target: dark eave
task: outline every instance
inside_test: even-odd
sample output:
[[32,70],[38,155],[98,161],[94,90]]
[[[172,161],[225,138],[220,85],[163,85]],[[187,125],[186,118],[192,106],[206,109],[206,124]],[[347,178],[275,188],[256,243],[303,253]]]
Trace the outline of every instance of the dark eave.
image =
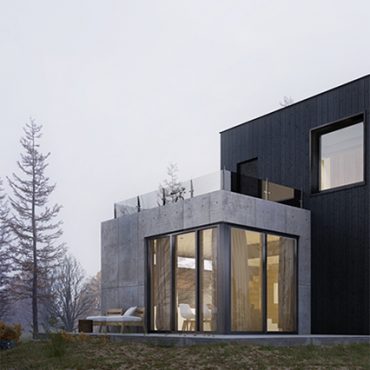
[[325,94],[334,90],[342,88],[344,86],[351,84],[360,80],[365,80],[366,78],[370,78],[370,74],[366,75],[335,87],[320,93],[314,95],[289,105],[270,112],[247,121],[233,126],[220,132],[220,134],[232,130],[241,126],[244,125],[251,123],[259,119],[276,113],[285,109],[287,109],[319,96]]

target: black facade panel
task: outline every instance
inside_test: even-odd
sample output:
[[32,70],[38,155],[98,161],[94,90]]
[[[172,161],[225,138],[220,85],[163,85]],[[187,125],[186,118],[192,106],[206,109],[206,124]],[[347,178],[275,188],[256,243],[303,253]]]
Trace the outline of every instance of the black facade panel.
[[[369,207],[370,187],[370,128],[370,75],[362,78],[235,127],[221,133],[221,167],[235,172],[239,163],[258,157],[258,174],[260,178],[267,178],[271,181],[302,190],[304,194],[304,208],[311,209],[312,221],[312,288],[312,333],[355,334],[370,334],[370,285],[369,281],[370,257],[370,211]],[[364,184],[313,194],[311,192],[311,155],[310,140],[311,130],[320,126],[359,114],[364,113],[365,129],[365,165]]]

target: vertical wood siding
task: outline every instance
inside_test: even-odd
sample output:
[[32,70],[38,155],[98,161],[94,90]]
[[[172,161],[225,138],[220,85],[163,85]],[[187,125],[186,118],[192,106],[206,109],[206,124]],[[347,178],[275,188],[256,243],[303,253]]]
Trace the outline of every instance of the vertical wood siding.
[[[299,189],[304,190],[304,208],[310,209],[312,213],[312,333],[369,334],[370,298],[369,270],[370,266],[370,222],[369,215],[370,133],[370,75],[362,78],[225,131],[221,133],[221,167],[236,172],[238,163],[257,157],[259,177]],[[310,129],[354,115],[361,112],[365,113],[365,185],[319,194],[311,194],[310,171]]]

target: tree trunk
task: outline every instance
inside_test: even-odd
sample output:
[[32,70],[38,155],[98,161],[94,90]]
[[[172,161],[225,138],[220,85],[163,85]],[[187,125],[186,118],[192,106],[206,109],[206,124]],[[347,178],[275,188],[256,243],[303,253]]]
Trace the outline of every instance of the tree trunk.
[[32,292],[32,306],[33,328],[33,339],[37,339],[38,335],[38,275],[37,252],[37,235],[36,230],[35,207],[35,190],[36,192],[35,185],[35,162],[33,168],[32,203],[32,225],[33,257],[33,269]]
[[38,334],[38,302],[37,298],[38,296],[37,273],[37,268],[36,243],[34,240],[33,247],[34,269],[32,287],[32,304],[33,326],[33,338],[37,340]]

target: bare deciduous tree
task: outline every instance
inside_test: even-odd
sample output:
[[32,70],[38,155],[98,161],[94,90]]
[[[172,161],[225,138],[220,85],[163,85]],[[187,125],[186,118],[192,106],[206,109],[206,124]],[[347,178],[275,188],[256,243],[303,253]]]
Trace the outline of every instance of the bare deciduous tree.
[[9,211],[8,206],[6,200],[4,191],[2,187],[2,181],[0,178],[0,319],[3,319],[7,314],[8,309],[10,300],[9,287],[9,282],[11,270],[10,246],[11,240],[11,236],[8,222],[9,218]]
[[78,319],[85,317],[87,313],[94,305],[96,300],[96,296],[85,281],[85,274],[79,262],[72,255],[66,255],[62,262],[55,272],[51,288],[52,292],[52,299],[49,308],[50,315],[56,319],[60,323],[64,330],[70,331],[74,331]]
[[14,292],[18,299],[27,298],[32,298],[32,321],[34,338],[38,337],[38,303],[43,297],[49,273],[57,264],[64,252],[64,245],[58,242],[62,233],[60,221],[55,220],[62,206],[56,204],[50,207],[48,203],[49,196],[55,190],[55,185],[49,185],[49,179],[45,174],[50,153],[44,155],[39,151],[42,126],[38,125],[32,120],[24,127],[24,135],[20,141],[24,151],[21,155],[21,159],[17,162],[21,175],[13,174],[12,179],[8,178],[8,183],[12,190],[13,195],[9,197],[11,208],[10,226],[16,238],[13,248],[15,266],[19,274],[15,277]]
[[86,288],[84,294],[90,295],[89,296],[91,300],[91,305],[88,311],[87,310],[87,315],[97,315],[101,314],[101,272],[99,271],[96,275],[89,279],[86,284]]

